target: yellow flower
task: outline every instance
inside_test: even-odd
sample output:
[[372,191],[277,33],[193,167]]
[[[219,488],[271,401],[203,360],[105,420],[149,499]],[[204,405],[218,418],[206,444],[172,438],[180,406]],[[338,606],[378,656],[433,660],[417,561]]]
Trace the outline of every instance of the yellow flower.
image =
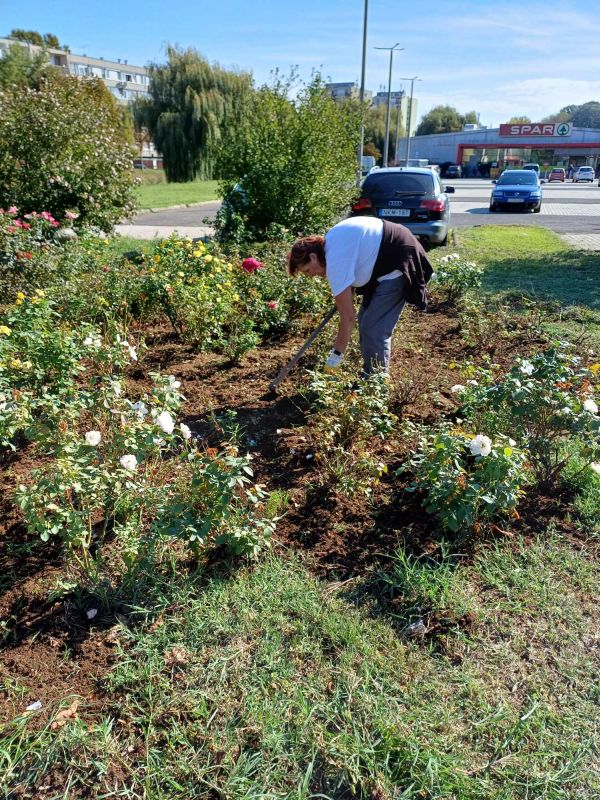
[[36,289],[35,292],[36,295],[41,298],[41,297],[45,297],[45,293],[44,290],[40,289]]
[[11,332],[11,330],[8,326],[4,325],[0,325],[0,333],[6,335],[6,336],[10,336]]
[[185,277],[185,273],[182,271],[178,271],[177,274],[177,276],[181,278]]
[[159,264],[161,260],[161,256],[157,254],[158,255],[154,255],[153,259],[155,263]]
[[40,302],[40,298],[35,296],[31,298],[31,303],[33,304],[37,304]]
[[108,245],[109,243],[108,239],[104,239],[103,242],[104,245]]
[[198,250],[194,250],[196,251],[193,251],[193,256],[197,258],[202,256],[202,251]]
[[10,366],[14,369],[19,369],[22,367],[22,363],[20,359],[16,358],[10,361]]
[[232,300],[234,301],[238,301],[240,299],[238,294],[233,294],[232,296]]
[[206,263],[210,263],[213,259],[213,256],[209,254],[208,253],[205,257],[205,261]]
[[150,272],[148,273],[154,273],[156,272],[156,268],[154,267],[150,267],[148,271]]
[[600,363],[596,363],[591,365],[590,365],[588,369],[595,375],[598,375],[600,372]]
[[26,297],[24,293],[19,291],[16,296],[15,305],[18,305],[17,306],[22,304]]

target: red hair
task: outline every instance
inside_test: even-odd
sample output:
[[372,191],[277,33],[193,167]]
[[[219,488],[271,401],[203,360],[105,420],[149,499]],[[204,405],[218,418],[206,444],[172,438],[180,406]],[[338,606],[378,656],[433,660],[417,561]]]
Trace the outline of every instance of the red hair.
[[312,253],[316,255],[321,266],[325,267],[325,247],[324,249],[325,237],[318,235],[314,235],[298,239],[293,245],[288,255],[288,272],[290,276],[294,276],[300,267],[307,263]]

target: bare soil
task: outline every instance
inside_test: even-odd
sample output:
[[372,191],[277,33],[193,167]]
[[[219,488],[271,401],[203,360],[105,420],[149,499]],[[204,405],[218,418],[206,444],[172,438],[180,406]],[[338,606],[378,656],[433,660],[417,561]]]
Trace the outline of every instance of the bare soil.
[[[302,369],[297,369],[275,394],[267,389],[271,380],[304,340],[300,335],[279,343],[272,343],[248,354],[240,364],[232,364],[220,355],[196,353],[166,327],[157,326],[141,330],[149,347],[143,361],[127,375],[131,396],[148,388],[148,373],[157,370],[178,376],[186,399],[182,418],[197,433],[208,430],[207,417],[233,409],[245,431],[257,479],[269,488],[289,491],[291,503],[276,532],[276,544],[302,553],[311,567],[328,582],[341,582],[367,575],[384,562],[399,543],[420,553],[434,548],[439,535],[433,520],[422,510],[418,498],[405,494],[393,471],[405,452],[406,444],[395,440],[380,446],[390,472],[369,503],[363,497],[345,498],[319,485],[316,460],[310,456],[304,423],[306,407],[297,391]],[[0,683],[22,687],[18,702],[13,691],[4,693],[6,701],[0,707],[0,722],[13,718],[30,703],[41,699],[44,708],[73,694],[82,698],[88,716],[98,714],[106,703],[100,681],[114,663],[116,618],[102,613],[88,621],[86,599],[67,595],[52,600],[52,590],[63,574],[63,557],[57,545],[40,543],[26,534],[20,512],[12,500],[14,488],[37,462],[30,446],[24,445],[0,462]],[[435,405],[423,394],[403,409],[403,416],[426,421],[455,409],[456,401],[449,388],[459,380],[448,364],[474,357],[460,337],[456,318],[449,310],[439,307],[424,315],[406,311],[401,324],[394,354],[392,381],[406,374],[426,376],[437,393]],[[531,498],[508,530],[497,529],[494,534],[508,537],[541,529],[553,518],[570,535],[564,512],[564,498]],[[496,362],[510,361],[518,344],[505,344],[493,354]],[[430,628],[443,632],[456,623],[469,627],[470,620],[434,620]],[[44,724],[45,713],[36,716],[36,724]]]

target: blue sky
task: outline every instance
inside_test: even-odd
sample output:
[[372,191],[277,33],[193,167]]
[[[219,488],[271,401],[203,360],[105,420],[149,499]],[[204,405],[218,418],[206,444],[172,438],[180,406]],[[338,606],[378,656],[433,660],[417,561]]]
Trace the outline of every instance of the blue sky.
[[[590,0],[494,0],[429,0],[423,3],[405,0],[370,0],[366,78],[366,88],[376,91],[387,87],[389,54],[374,47],[390,47],[397,42],[405,49],[395,55],[392,89],[408,88],[399,78],[416,75],[423,80],[415,85],[420,115],[439,103],[454,105],[462,112],[479,111],[481,123],[494,126],[519,113],[536,120],[566,105],[600,98],[600,18]],[[334,81],[359,80],[360,72],[364,0],[303,0],[297,3],[273,0],[168,0],[81,0],[28,0],[19,4],[0,0],[0,36],[17,27],[55,33],[75,53],[126,59],[135,65],[164,60],[166,43],[195,47],[211,61],[252,72],[257,83],[265,83],[274,67],[287,73],[291,65],[298,65],[302,77],[308,77],[313,69],[320,69],[325,77]]]

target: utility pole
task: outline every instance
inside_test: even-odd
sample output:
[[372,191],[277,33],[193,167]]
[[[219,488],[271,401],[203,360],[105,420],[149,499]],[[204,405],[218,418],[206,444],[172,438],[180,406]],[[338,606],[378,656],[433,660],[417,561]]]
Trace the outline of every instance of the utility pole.
[[364,137],[364,121],[365,117],[364,104],[365,80],[366,60],[367,25],[368,19],[368,0],[364,0],[363,40],[362,49],[361,80],[359,94],[361,122],[357,161],[357,188],[360,184],[362,175],[362,164]]
[[399,132],[400,130],[399,125],[401,110],[402,100],[405,94],[403,90],[400,90],[398,93],[397,111],[396,122],[396,136],[394,154],[394,159],[397,165],[399,164]]
[[390,54],[388,83],[387,102],[386,129],[384,145],[383,166],[384,168],[388,166],[389,144],[390,120],[391,88],[393,58],[394,50],[404,50],[404,48],[398,48],[399,43],[396,43],[393,47],[389,48],[377,47],[374,49],[385,50],[389,50]]
[[411,129],[412,117],[413,93],[414,86],[414,82],[422,80],[415,76],[411,78],[402,78],[399,80],[411,80],[411,85],[410,100],[407,109],[407,142],[406,151],[405,166],[408,166],[409,162],[410,154]]

